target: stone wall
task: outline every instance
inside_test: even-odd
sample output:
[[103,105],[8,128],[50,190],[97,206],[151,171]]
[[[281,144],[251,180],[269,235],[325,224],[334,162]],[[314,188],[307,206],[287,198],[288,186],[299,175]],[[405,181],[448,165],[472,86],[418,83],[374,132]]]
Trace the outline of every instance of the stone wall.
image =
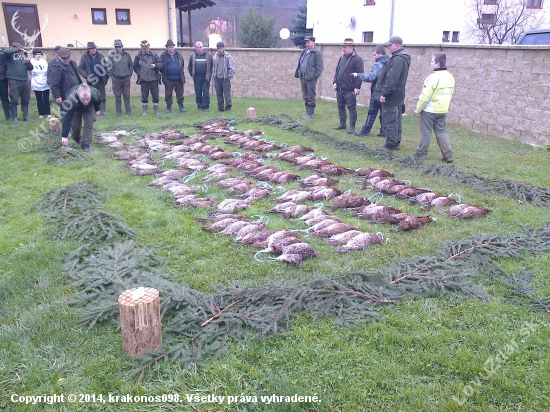
[[[406,105],[408,113],[413,113],[425,77],[432,73],[429,64],[432,52],[441,51],[446,53],[449,70],[456,79],[455,94],[452,101],[448,117],[449,122],[458,124],[468,129],[496,135],[508,139],[517,139],[527,143],[544,146],[550,146],[550,46],[518,46],[462,45],[405,45],[406,49],[413,58],[406,90]],[[299,80],[293,77],[300,51],[295,49],[229,49],[235,60],[237,73],[232,82],[233,96],[281,99],[292,99],[301,98]],[[318,44],[324,56],[325,70],[318,84],[318,94],[321,98],[334,99],[335,95],[332,89],[332,80],[337,62],[341,54],[341,46],[336,44]],[[372,56],[373,45],[364,45],[357,46],[357,53],[365,59],[365,70],[369,70],[373,63]],[[361,104],[369,105],[370,86],[365,83],[358,99]],[[192,79],[188,78],[185,87],[185,95],[194,94]],[[187,61],[193,48],[179,49]],[[73,58],[78,62],[84,50],[74,49]],[[133,80],[132,85],[132,95],[139,95],[139,87]],[[134,57],[137,49],[126,49]],[[48,56],[53,55],[51,51],[45,50]],[[109,50],[98,50],[105,55]],[[110,81],[107,88],[110,94]],[[195,103],[188,100],[187,104]]]

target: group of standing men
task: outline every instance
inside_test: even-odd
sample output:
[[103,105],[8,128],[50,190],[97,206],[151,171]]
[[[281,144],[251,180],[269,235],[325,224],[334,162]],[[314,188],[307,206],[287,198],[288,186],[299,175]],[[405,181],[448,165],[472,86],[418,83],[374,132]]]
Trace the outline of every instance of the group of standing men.
[[[172,109],[174,90],[180,112],[186,112],[184,105],[185,64],[183,56],[176,49],[172,40],[167,40],[166,49],[160,56],[150,50],[150,43],[144,39],[140,44],[140,49],[134,59],[125,51],[121,40],[114,40],[114,50],[107,58],[97,52],[95,43],[89,42],[78,66],[70,58],[70,50],[65,48],[56,49],[56,58],[51,65],[53,74],[51,78],[56,85],[51,92],[62,110],[62,143],[67,146],[69,133],[72,126],[72,137],[86,151],[91,151],[90,146],[93,124],[100,113],[105,115],[105,86],[110,77],[115,98],[116,116],[122,116],[122,98],[127,116],[132,116],[130,101],[130,81],[132,74],[136,73],[141,90],[142,115],[147,116],[149,95],[151,95],[155,115],[159,115],[159,84],[165,84],[166,113],[170,113]],[[210,99],[209,91],[211,78],[213,78],[217,96],[219,111],[229,111],[232,105],[231,94],[231,80],[236,72],[233,58],[225,49],[225,45],[221,42],[217,43],[217,52],[213,55],[206,53],[202,42],[195,42],[195,50],[189,58],[188,71],[194,81],[197,107],[201,111],[209,111]],[[87,85],[82,85],[79,75],[86,79]],[[67,94],[72,98],[67,99]],[[67,105],[62,103],[67,100]]]
[[[364,73],[363,59],[355,52],[356,45],[351,38],[344,39],[343,54],[338,61],[333,79],[332,87],[335,92],[340,122],[334,129],[339,130],[347,129],[347,133],[362,137],[369,136],[379,110],[381,126],[379,136],[385,137],[386,141],[379,151],[392,151],[399,150],[402,136],[402,116],[404,110],[405,87],[412,58],[403,47],[403,39],[394,35],[389,42],[376,46],[373,52],[375,63],[369,73]],[[446,116],[454,89],[454,78],[446,69],[446,54],[440,52],[432,54],[431,66],[434,71],[425,81],[415,112],[420,115],[421,139],[414,158],[418,160],[426,159],[432,131],[434,131],[444,162],[453,163],[452,151],[449,137],[446,131]],[[322,53],[315,45],[315,37],[309,36],[305,38],[306,46],[300,57],[295,77],[300,78],[302,93],[306,108],[306,115],[301,118],[312,119],[314,114],[317,79],[321,76],[323,69]],[[362,81],[371,82],[371,94],[368,114],[365,124],[359,132],[355,132],[357,116],[357,97],[360,93]],[[391,57],[386,55],[386,46],[391,53]],[[347,124],[347,115],[349,111],[349,128]]]

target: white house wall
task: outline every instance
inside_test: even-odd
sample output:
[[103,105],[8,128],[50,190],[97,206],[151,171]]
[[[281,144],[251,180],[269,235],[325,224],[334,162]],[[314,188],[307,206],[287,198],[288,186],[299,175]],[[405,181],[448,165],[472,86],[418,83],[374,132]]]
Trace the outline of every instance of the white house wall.
[[[376,0],[376,4],[365,6],[365,0],[339,0],[335,1],[317,0],[307,0],[308,13],[307,18],[307,26],[312,29],[317,42],[324,43],[338,43],[349,37],[353,38],[357,42],[362,42],[362,32],[373,32],[373,43],[382,43],[388,41],[392,35],[400,35],[407,44],[436,44],[442,42],[443,31],[449,31],[449,38],[455,32],[459,32],[459,42],[463,44],[477,44],[476,38],[468,38],[466,22],[472,19],[469,7],[471,0]],[[546,19],[543,27],[550,27],[550,0],[546,0],[543,4]],[[391,21],[392,2],[394,4],[393,31]]]

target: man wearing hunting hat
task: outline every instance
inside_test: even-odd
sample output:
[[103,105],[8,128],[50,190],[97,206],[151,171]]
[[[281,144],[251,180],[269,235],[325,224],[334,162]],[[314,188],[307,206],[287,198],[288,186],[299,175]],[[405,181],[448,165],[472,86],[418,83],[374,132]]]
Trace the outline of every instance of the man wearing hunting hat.
[[161,55],[162,67],[161,74],[162,82],[165,86],[165,100],[167,107],[166,112],[170,114],[173,102],[172,97],[172,93],[175,88],[176,96],[180,113],[181,112],[186,112],[184,105],[184,85],[185,81],[184,66],[184,61],[183,57],[175,48],[174,42],[170,38],[165,45],[166,49]]
[[384,46],[389,48],[392,55],[389,61],[385,64],[380,73],[373,94],[373,98],[377,99],[381,102],[382,126],[386,139],[385,146],[376,150],[385,151],[392,151],[399,150],[402,133],[402,114],[404,110],[405,87],[411,62],[411,56],[404,50],[402,37],[394,36]]
[[93,41],[87,43],[87,50],[81,57],[78,67],[79,74],[84,78],[89,86],[92,86],[100,92],[101,97],[100,114],[106,117],[106,100],[105,85],[107,84],[109,77],[107,74],[107,65],[105,57],[101,53],[97,52],[97,47]]
[[313,118],[314,112],[316,105],[316,87],[318,78],[321,76],[324,66],[323,65],[323,57],[321,52],[315,45],[315,37],[311,36],[305,36],[305,48],[300,57],[299,60],[298,66],[295,73],[295,77],[300,79],[303,98],[305,102],[306,115],[301,118],[308,119]]
[[133,73],[133,65],[131,55],[124,50],[122,41],[119,39],[114,40],[114,46],[115,50],[110,52],[109,55],[108,75],[111,77],[113,94],[115,95],[115,108],[117,117],[121,117],[122,113],[121,98],[124,98],[125,109],[128,116],[132,116],[132,113],[130,99],[130,79]]
[[337,103],[340,121],[340,124],[333,129],[340,130],[346,129],[347,108],[350,115],[350,124],[347,130],[347,134],[354,134],[357,117],[356,100],[356,96],[359,95],[362,82],[359,78],[352,76],[352,73],[363,73],[364,69],[364,63],[362,58],[356,53],[355,48],[356,45],[352,38],[346,38],[342,45],[343,49],[343,56],[339,59],[333,81],[333,88],[337,94]]
[[149,93],[150,93],[153,101],[154,114],[159,115],[159,88],[158,86],[161,82],[160,70],[162,70],[163,65],[158,55],[154,52],[150,50],[150,44],[147,40],[143,40],[140,44],[141,49],[136,55],[134,59],[134,70],[138,77],[137,82],[141,87],[141,97],[143,112],[143,116],[147,116],[148,100]]

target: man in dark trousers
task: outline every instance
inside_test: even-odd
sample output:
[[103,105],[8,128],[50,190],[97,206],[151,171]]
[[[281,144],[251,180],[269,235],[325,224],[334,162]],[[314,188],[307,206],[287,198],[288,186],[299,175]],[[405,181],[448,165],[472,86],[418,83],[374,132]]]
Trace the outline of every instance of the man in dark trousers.
[[81,84],[72,88],[67,92],[65,101],[63,102],[62,129],[62,142],[63,146],[67,146],[69,133],[72,125],[72,137],[76,143],[81,145],[82,151],[91,152],[90,145],[92,141],[93,128],[93,124],[99,114],[101,102],[101,96],[98,90],[85,84]]
[[381,71],[376,84],[373,96],[381,102],[382,126],[386,139],[384,147],[377,149],[381,151],[393,151],[398,150],[401,142],[402,130],[402,114],[404,106],[405,88],[411,61],[410,55],[404,50],[402,37],[394,36],[384,46],[389,48],[392,55],[390,59],[384,66]]
[[340,130],[346,129],[346,121],[347,119],[346,106],[350,114],[350,125],[346,132],[349,134],[354,134],[357,117],[356,100],[356,96],[359,95],[362,82],[357,78],[352,76],[352,73],[363,73],[364,69],[364,63],[362,58],[356,54],[354,40],[347,37],[342,45],[343,49],[343,56],[339,59],[333,81],[333,89],[337,94],[337,103],[340,121],[340,124],[333,129]]
[[189,57],[188,68],[189,73],[193,80],[196,98],[196,103],[199,111],[209,111],[210,99],[209,89],[212,72],[212,65],[213,59],[212,55],[204,51],[204,47],[202,42],[198,41],[195,44],[195,52]]
[[[377,45],[373,51],[373,55],[375,62],[369,73],[352,73],[352,75],[357,77],[364,82],[371,82],[371,95],[367,119],[364,125],[360,131],[355,133],[356,136],[363,137],[369,136],[379,111],[381,108],[381,104],[378,99],[373,98],[373,95],[378,77],[383,67],[390,59],[390,57],[386,55],[386,51],[383,45]],[[383,136],[383,130],[382,128],[378,136]]]
[[52,61],[50,72],[50,87],[53,97],[58,105],[62,105],[63,101],[66,99],[66,95],[69,89],[82,83],[82,81],[78,73],[78,68],[76,63],[71,58],[71,51],[67,48],[61,47],[58,52],[59,58],[60,59]]
[[86,81],[88,85],[96,88],[101,93],[101,105],[100,114],[106,117],[106,98],[105,85],[107,84],[109,77],[107,74],[106,66],[108,66],[107,61],[103,55],[97,51],[97,47],[93,41],[87,43],[87,50],[81,57],[78,67],[79,73]]
[[218,42],[216,46],[217,50],[213,57],[213,69],[212,76],[214,80],[214,86],[216,91],[218,107],[218,111],[230,111],[232,106],[231,89],[231,80],[235,74],[235,65],[233,57],[225,50],[225,44],[222,42]]
[[174,42],[170,39],[165,45],[166,49],[160,56],[162,63],[162,70],[161,72],[162,82],[165,86],[165,100],[167,107],[166,112],[170,114],[173,102],[172,95],[174,89],[175,91],[180,113],[187,111],[184,106],[184,85],[185,81],[184,66],[184,61],[183,57],[175,48]]
[[132,57],[124,50],[122,41],[119,39],[114,40],[114,51],[109,52],[109,57],[108,74],[111,78],[113,95],[115,95],[115,104],[116,116],[118,117],[122,116],[122,105],[121,101],[123,96],[124,100],[125,109],[127,116],[132,116],[130,97],[130,79],[133,73],[133,66]]
[[19,100],[21,100],[21,110],[23,114],[23,120],[26,121],[30,120],[28,116],[28,107],[30,98],[31,84],[30,85],[28,70],[32,71],[33,67],[30,61],[30,56],[20,43],[13,43],[12,47],[5,49],[4,53],[6,58],[7,64],[6,77],[8,81],[10,93],[10,102],[11,120],[18,124],[17,113],[17,107],[19,104]]
[[159,88],[158,86],[161,82],[160,70],[162,70],[162,63],[158,55],[154,52],[150,50],[150,44],[147,40],[143,40],[140,44],[141,49],[136,55],[134,61],[134,71],[138,77],[137,82],[141,87],[141,99],[143,111],[143,116],[147,116],[148,102],[148,97],[150,92],[152,98],[154,111],[156,115],[159,115]]
[[2,103],[2,107],[5,115],[5,119],[10,122],[11,118],[11,112],[9,100],[8,87],[8,80],[6,76],[7,68],[7,63],[4,52],[3,50],[0,50],[0,98]]
[[318,78],[321,76],[324,66],[323,65],[323,59],[321,51],[315,46],[315,37],[311,36],[305,36],[305,48],[300,57],[297,68],[295,73],[295,77],[300,79],[302,93],[306,109],[306,115],[301,117],[304,119],[309,119],[313,118],[314,112],[316,105],[316,87]]

